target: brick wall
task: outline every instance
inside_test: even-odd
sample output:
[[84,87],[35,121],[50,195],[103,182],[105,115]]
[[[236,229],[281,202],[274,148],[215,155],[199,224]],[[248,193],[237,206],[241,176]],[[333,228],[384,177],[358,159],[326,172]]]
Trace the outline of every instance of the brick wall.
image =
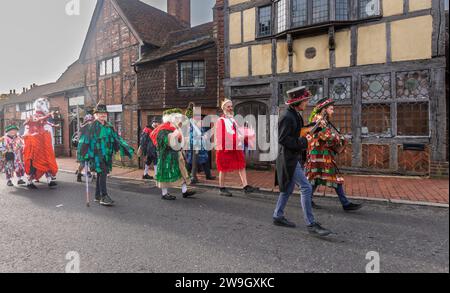
[[449,163],[447,162],[430,162],[430,177],[435,178],[449,177]]
[[[141,109],[164,109],[176,107],[182,108],[186,108],[189,102],[194,102],[198,106],[214,108],[217,106],[217,52],[215,47],[213,47],[168,61],[156,63],[149,63],[144,65],[139,68],[138,73],[139,105]],[[178,88],[178,62],[185,61],[200,61],[205,60],[206,72],[206,87],[199,89],[182,89]]]

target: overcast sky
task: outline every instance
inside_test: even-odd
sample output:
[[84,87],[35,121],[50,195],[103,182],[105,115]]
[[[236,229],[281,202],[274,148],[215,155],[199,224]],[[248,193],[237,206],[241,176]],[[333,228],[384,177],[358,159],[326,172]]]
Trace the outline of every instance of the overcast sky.
[[[27,87],[34,82],[39,85],[56,81],[61,74],[66,70],[68,66],[78,59],[96,2],[96,0],[80,0],[80,16],[67,16],[66,11],[66,4],[72,0],[0,0],[0,93],[9,93],[10,88],[21,92],[23,87]],[[192,25],[198,25],[212,20],[212,10],[215,0],[191,0],[192,6]],[[166,0],[144,0],[144,2],[166,11]]]

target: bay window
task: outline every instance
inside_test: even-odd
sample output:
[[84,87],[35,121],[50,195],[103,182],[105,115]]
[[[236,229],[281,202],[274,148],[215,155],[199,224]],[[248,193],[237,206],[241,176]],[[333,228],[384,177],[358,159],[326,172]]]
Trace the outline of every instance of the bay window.
[[[273,27],[274,33],[281,33],[290,29],[302,27],[313,26],[319,24],[324,24],[333,22],[356,21],[374,17],[381,16],[381,11],[380,0],[287,0],[278,0],[274,2],[274,6],[269,5],[258,8],[257,26],[258,24],[258,37],[264,37],[272,34],[272,6],[274,11],[274,20],[275,24]],[[355,11],[351,11],[351,7],[355,7]],[[334,5],[333,10],[331,6]]]

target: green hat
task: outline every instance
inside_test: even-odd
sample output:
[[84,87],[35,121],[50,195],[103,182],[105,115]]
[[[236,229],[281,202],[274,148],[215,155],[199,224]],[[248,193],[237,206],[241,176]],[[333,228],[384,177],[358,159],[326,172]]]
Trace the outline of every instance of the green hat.
[[94,114],[101,113],[108,113],[107,108],[107,106],[102,104],[101,104],[97,105],[97,106],[94,111]]
[[183,113],[181,109],[177,108],[172,108],[174,109],[170,109],[163,112],[163,115],[166,116],[173,114],[181,114]]
[[16,130],[19,131],[19,127],[15,125],[11,125],[5,128],[7,129],[4,131],[8,132],[12,130]]

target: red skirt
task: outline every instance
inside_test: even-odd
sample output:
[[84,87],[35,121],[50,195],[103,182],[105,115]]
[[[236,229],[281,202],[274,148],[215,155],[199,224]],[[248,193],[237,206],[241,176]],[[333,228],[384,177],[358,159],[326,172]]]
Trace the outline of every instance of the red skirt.
[[241,150],[230,150],[228,151],[217,151],[216,154],[216,160],[217,170],[220,172],[231,172],[233,171],[245,169],[246,165],[245,156],[243,151]]
[[34,179],[39,180],[44,174],[49,173],[53,176],[57,176],[58,168],[52,144],[51,135],[48,131],[43,133],[38,135],[32,136],[24,136],[25,145],[24,150],[24,160],[25,170],[28,175],[32,172],[32,166],[35,170]]

